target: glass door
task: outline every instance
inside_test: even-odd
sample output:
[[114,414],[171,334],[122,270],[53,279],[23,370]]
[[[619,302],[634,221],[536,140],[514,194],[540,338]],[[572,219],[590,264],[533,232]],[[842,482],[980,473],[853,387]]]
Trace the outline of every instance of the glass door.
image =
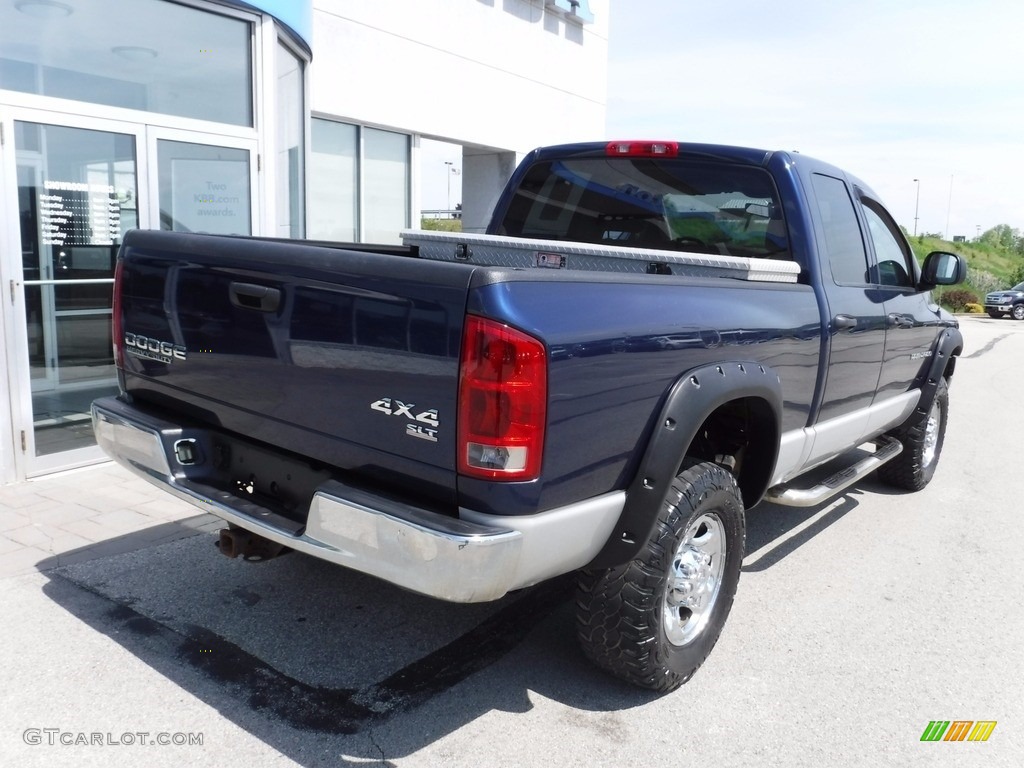
[[3,302],[15,474],[22,478],[105,460],[92,435],[90,409],[92,400],[118,392],[111,333],[113,275],[118,249],[125,232],[135,227],[243,235],[261,231],[255,140],[82,117],[73,126],[62,123],[63,115],[23,108],[2,121],[5,134],[14,138],[0,146],[0,179],[7,202],[0,234],[0,261],[10,304]]
[[256,141],[161,128],[150,127],[147,134],[149,155],[156,168],[156,173],[150,175],[150,195],[151,215],[161,230],[232,235],[249,235],[258,230],[259,212],[256,206]]
[[100,458],[92,434],[89,412],[92,399],[118,392],[112,354],[111,306],[114,263],[123,232],[139,225],[137,138],[134,131],[103,130],[16,119],[13,124],[20,262],[10,271],[21,278],[10,282],[17,316],[14,323],[22,353],[11,369],[12,408],[25,462],[25,476],[61,466],[71,466]]

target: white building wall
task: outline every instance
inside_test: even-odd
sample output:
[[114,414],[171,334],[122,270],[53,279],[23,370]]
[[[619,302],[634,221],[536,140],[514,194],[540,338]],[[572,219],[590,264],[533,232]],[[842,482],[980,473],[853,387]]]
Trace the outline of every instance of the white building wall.
[[541,0],[314,0],[313,57],[310,74],[312,114],[334,117],[479,147],[524,153],[538,145],[603,138],[605,126],[609,0],[589,0],[594,22],[585,25],[565,19]]
[[463,152],[463,175],[462,179],[463,205],[462,213],[463,231],[472,232],[481,232],[485,230],[500,193],[521,158],[519,153],[509,152],[481,151],[468,149]]

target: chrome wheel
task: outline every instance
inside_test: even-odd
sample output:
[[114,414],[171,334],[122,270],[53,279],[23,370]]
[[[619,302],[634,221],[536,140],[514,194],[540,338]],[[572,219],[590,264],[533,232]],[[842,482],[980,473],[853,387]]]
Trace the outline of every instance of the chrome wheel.
[[643,687],[664,692],[674,690],[691,678],[715,646],[729,614],[740,575],[745,539],[744,506],[734,475],[715,463],[698,462],[681,471],[666,490],[651,535],[630,562],[602,570],[580,571],[576,603],[578,635],[583,651],[591,661],[624,680]]
[[690,525],[683,536],[670,564],[664,604],[664,625],[667,638],[672,645],[683,646],[693,641],[704,629],[713,610],[721,587],[726,558],[726,538],[723,524],[717,515],[709,512],[699,516]]
[[927,468],[932,464],[936,457],[939,443],[940,429],[942,414],[938,398],[933,403],[925,427],[925,431],[923,439],[921,464],[923,468]]
[[1017,304],[1012,308],[1011,314],[1014,319],[1019,321],[1024,319],[1024,304]]
[[878,469],[879,477],[889,485],[911,491],[920,491],[931,481],[940,459],[948,415],[948,385],[945,378],[939,378],[932,403],[924,419],[915,413],[912,422],[888,433],[903,443],[904,451]]

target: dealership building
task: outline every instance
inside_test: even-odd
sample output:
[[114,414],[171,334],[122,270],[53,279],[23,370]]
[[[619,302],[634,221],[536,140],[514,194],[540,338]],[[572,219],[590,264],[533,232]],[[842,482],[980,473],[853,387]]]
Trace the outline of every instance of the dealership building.
[[[402,229],[418,226],[427,182],[460,173],[464,229],[481,230],[491,205],[522,154],[539,145],[604,137],[609,0],[80,0],[0,0],[0,333],[5,374],[0,379],[0,484],[104,460],[92,438],[88,404],[117,390],[110,333],[113,268],[122,234],[133,228],[393,243]],[[446,161],[432,159],[437,146],[450,153]]]

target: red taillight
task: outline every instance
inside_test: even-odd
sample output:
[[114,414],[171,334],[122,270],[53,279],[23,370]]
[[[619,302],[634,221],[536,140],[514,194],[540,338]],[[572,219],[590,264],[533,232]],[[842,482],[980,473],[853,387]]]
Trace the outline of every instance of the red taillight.
[[679,142],[635,141],[612,141],[607,144],[605,153],[609,156],[638,157],[677,157],[679,150]]
[[112,337],[114,361],[117,368],[123,368],[124,350],[124,339],[122,313],[122,298],[123,260],[118,259],[116,263],[114,281],[112,303]]
[[512,480],[529,480],[540,474],[546,417],[547,383],[547,359],[545,347],[539,340],[500,323],[476,316],[468,316],[464,329],[460,373],[458,434],[459,470],[463,474],[489,479]]

